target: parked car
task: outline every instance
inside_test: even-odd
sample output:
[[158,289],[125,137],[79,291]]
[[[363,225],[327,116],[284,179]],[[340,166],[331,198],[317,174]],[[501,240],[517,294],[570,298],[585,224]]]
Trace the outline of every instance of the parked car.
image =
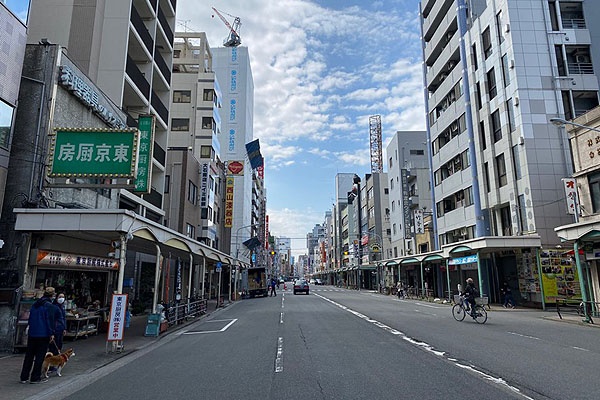
[[311,278],[309,282],[309,284],[316,284],[316,283],[315,279]]
[[308,296],[309,292],[309,282],[304,279],[299,279],[294,282],[294,290],[293,288],[294,295],[298,294],[298,292],[303,292],[307,294]]
[[321,279],[317,278],[316,280],[315,278],[315,285],[324,285],[323,281]]

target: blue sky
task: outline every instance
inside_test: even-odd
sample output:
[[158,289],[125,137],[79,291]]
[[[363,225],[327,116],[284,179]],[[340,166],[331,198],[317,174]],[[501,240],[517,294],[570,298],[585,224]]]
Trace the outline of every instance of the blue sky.
[[297,0],[215,0],[211,1],[178,0],[177,31],[205,31],[211,47],[219,47],[229,31],[210,7],[241,17],[241,45],[249,48],[255,86],[254,137],[260,139],[262,153],[265,157],[265,176],[268,198],[267,206],[272,235],[292,237],[292,254],[305,254],[306,235],[315,225],[324,221],[325,212],[331,209],[335,199],[334,176],[338,173],[356,173],[361,176],[370,171],[369,132],[369,115],[381,114],[384,148],[397,130],[425,130],[422,82],[422,64],[417,0],[348,1],[336,0],[319,1]]

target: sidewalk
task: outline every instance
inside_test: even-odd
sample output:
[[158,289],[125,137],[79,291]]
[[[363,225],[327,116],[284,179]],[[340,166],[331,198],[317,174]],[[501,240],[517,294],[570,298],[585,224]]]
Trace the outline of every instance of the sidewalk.
[[[39,384],[20,384],[19,377],[25,352],[12,354],[8,353],[0,353],[0,386],[2,393],[2,398],[11,399],[23,399],[38,395],[53,388],[65,385],[79,377],[89,375],[98,369],[145,348],[186,326],[210,315],[217,311],[217,305],[216,300],[209,300],[207,306],[207,313],[199,318],[195,318],[177,326],[172,326],[158,337],[148,337],[144,336],[147,320],[147,315],[136,316],[132,317],[130,327],[125,330],[122,352],[106,352],[106,332],[72,341],[64,340],[63,349],[73,348],[76,355],[70,359],[62,372],[62,377],[58,377],[55,373],[49,374],[50,378],[48,382]],[[225,307],[231,304],[226,302]],[[108,350],[112,350],[109,344]]]

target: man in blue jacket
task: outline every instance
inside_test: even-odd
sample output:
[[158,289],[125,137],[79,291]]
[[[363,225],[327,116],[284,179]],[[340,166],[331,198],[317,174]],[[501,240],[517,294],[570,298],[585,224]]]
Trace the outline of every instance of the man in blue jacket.
[[43,362],[50,342],[54,337],[56,307],[51,303],[55,294],[55,289],[52,287],[46,287],[43,295],[31,308],[28,323],[28,340],[26,352],[20,376],[21,383],[27,383],[28,381],[33,384],[45,382],[49,380],[41,376]]

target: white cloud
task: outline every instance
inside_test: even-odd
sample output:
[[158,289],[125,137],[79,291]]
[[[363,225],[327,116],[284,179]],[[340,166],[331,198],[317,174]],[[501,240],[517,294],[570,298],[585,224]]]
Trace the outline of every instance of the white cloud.
[[[242,19],[242,46],[247,46],[250,54],[255,90],[254,119],[254,134],[260,141],[266,167],[265,175],[271,177],[270,171],[289,171],[306,165],[319,168],[314,162],[319,160],[349,170],[363,170],[370,165],[368,116],[381,113],[384,136],[388,137],[398,130],[422,130],[425,126],[423,101],[420,32],[416,1],[380,0],[337,9],[323,7],[310,0],[230,0],[214,6]],[[220,46],[229,31],[218,17],[212,18],[210,5],[192,0],[178,0],[177,21],[185,20],[189,30],[205,31],[212,47]],[[275,234],[282,235],[294,218],[305,219],[306,211],[301,209],[310,198],[301,202],[281,196],[270,196],[269,203],[283,219],[274,218],[271,225]],[[322,178],[332,187],[318,187],[318,192],[333,191],[334,176]],[[315,213],[315,223],[321,223],[325,210],[331,205],[323,204],[324,209]],[[277,205],[278,200],[291,205],[287,211]],[[312,226],[299,228],[303,237],[314,225],[311,220]]]

